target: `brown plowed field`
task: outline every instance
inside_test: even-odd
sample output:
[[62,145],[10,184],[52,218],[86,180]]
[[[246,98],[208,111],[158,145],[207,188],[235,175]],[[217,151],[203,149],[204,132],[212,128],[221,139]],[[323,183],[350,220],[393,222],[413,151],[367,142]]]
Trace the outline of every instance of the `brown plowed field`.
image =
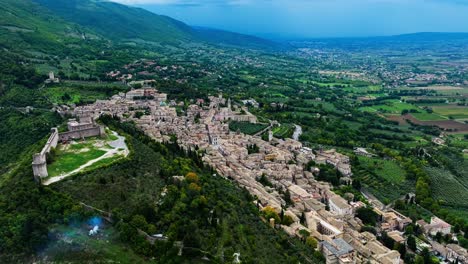
[[408,120],[415,124],[427,126],[437,126],[442,129],[445,130],[451,130],[455,132],[468,132],[468,124],[464,124],[453,120],[431,121],[420,121],[410,114],[407,114],[403,116],[391,115],[393,116],[388,116],[387,119],[399,122],[400,125],[404,125],[407,124],[406,120]]

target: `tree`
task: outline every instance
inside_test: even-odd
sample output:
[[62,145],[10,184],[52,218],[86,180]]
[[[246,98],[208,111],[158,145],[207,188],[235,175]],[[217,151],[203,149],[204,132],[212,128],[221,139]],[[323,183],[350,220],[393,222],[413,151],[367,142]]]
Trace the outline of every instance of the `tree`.
[[421,255],[423,258],[425,264],[430,264],[432,263],[432,259],[428,248],[424,248],[422,251]]
[[310,236],[306,239],[306,245],[307,245],[314,249],[315,250],[317,248],[318,244],[318,242],[314,237]]
[[300,223],[302,224],[306,224],[306,219],[305,214],[303,211],[300,218]]
[[362,185],[361,184],[360,180],[356,180],[358,179],[354,180],[353,179],[352,186],[353,188],[357,190],[361,190]]
[[278,214],[275,210],[275,209],[269,206],[266,206],[262,211],[262,213],[265,217],[268,220],[272,218],[275,220],[275,223],[280,223],[281,220]]
[[394,246],[394,250],[397,250],[400,254],[402,259],[404,259],[406,254],[406,246],[403,244],[399,243],[395,243]]
[[310,235],[310,234],[306,229],[302,229],[298,232],[301,237],[302,242],[303,241],[307,241],[306,240]]
[[199,179],[198,175],[197,174],[193,172],[190,172],[186,174],[185,179],[187,182],[192,183],[198,183]]
[[133,227],[138,228],[142,230],[147,231],[148,225],[148,224],[144,216],[140,215],[137,215],[133,216],[131,221],[130,223]]
[[362,220],[364,224],[375,226],[377,221],[377,213],[371,208],[366,207],[362,207],[356,210],[356,216]]
[[286,205],[293,205],[293,201],[292,201],[289,189],[287,189],[284,195],[284,199],[286,203]]
[[293,218],[289,215],[284,215],[282,219],[282,224],[288,226],[292,224],[293,222],[294,224],[294,222]]
[[418,264],[425,264],[424,261],[423,257],[419,256],[418,254],[415,259],[415,262],[413,263]]
[[408,236],[407,243],[408,248],[412,250],[412,251],[416,251],[417,247],[415,237],[413,235],[409,235],[411,236]]

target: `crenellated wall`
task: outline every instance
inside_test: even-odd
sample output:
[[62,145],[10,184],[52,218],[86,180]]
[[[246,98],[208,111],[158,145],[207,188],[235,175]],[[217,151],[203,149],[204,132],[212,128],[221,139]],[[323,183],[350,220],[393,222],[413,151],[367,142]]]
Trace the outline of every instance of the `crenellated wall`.
[[59,136],[58,129],[56,128],[52,128],[51,131],[51,135],[43,148],[40,153],[37,153],[33,155],[33,160],[32,165],[34,177],[37,181],[40,181],[40,179],[48,176],[46,155],[50,152],[51,148],[56,148],[59,140]]
[[80,139],[89,137],[100,136],[104,134],[105,132],[103,127],[99,126],[95,126],[95,127],[78,130],[61,133],[59,135],[59,140],[62,141],[66,141],[72,139]]

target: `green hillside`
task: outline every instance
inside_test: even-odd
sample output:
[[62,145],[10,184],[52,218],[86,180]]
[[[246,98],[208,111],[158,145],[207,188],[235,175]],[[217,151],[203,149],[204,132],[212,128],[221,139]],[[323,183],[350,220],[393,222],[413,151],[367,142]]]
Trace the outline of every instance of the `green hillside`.
[[65,20],[75,23],[93,30],[101,35],[111,39],[121,41],[127,39],[140,39],[157,42],[174,44],[178,42],[193,39],[194,32],[192,28],[178,21],[165,16],[161,16],[139,8],[135,8],[107,1],[79,0],[31,0],[41,5]]
[[70,44],[78,44],[83,42],[81,38],[82,33],[86,33],[86,29],[65,21],[43,7],[28,0],[5,0],[0,7],[0,45],[4,48],[9,50],[12,49],[16,51],[43,52],[44,50],[57,51],[65,47]]

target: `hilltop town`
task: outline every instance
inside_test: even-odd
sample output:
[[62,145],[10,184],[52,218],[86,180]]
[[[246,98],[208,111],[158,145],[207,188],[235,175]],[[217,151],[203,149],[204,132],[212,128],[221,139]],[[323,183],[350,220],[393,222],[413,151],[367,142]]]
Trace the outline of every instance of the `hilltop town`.
[[[256,204],[260,210],[273,210],[278,214],[288,215],[293,221],[288,225],[275,222],[275,218],[265,219],[273,228],[280,228],[290,235],[301,237],[307,234],[319,241],[319,249],[326,258],[328,263],[401,263],[400,253],[383,245],[373,233],[361,231],[364,223],[355,216],[357,209],[365,207],[372,208],[381,218],[379,230],[387,232],[389,236],[397,242],[404,242],[403,232],[412,220],[392,209],[385,208],[376,200],[365,203],[344,198],[334,193],[332,184],[314,179],[321,170],[316,166],[308,166],[308,164],[328,164],[336,168],[343,176],[340,180],[345,184],[350,184],[353,176],[349,158],[333,149],[327,150],[314,150],[293,139],[276,139],[270,130],[266,139],[229,130],[228,122],[233,120],[257,123],[257,118],[246,107],[235,105],[221,95],[209,97],[209,103],[202,100],[195,100],[189,105],[172,100],[168,104],[167,95],[151,87],[151,81],[141,81],[142,88],[115,95],[110,100],[97,100],[94,104],[77,107],[73,110],[73,115],[89,123],[89,116],[96,120],[102,115],[111,115],[123,121],[131,121],[156,141],[167,142],[175,139],[183,149],[198,150],[204,152],[203,161],[215,170],[219,176],[231,179],[249,191],[256,199]],[[440,219],[434,217],[430,223],[418,223],[431,234],[441,233],[449,235],[451,226]],[[448,258],[466,260],[466,251],[454,244],[446,247],[439,245]],[[364,149],[357,149],[359,153],[368,154]],[[256,151],[248,151],[253,145]],[[176,108],[187,109],[178,112]]]

